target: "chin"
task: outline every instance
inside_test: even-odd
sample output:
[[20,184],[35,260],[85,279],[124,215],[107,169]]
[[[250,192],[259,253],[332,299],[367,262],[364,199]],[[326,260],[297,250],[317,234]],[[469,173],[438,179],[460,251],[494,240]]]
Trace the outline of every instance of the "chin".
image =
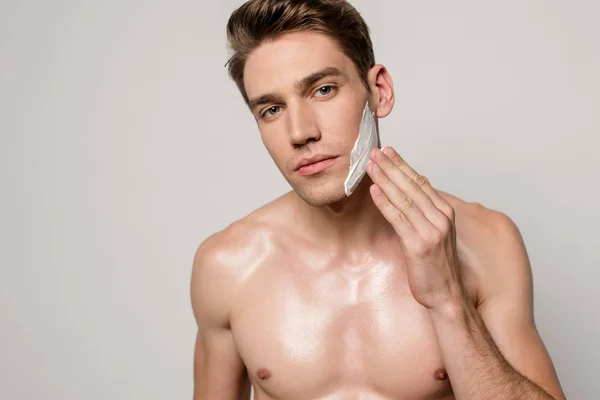
[[302,185],[292,185],[292,187],[297,194],[307,203],[312,206],[319,207],[325,206],[337,203],[347,198],[344,189],[343,182],[335,179],[322,184]]

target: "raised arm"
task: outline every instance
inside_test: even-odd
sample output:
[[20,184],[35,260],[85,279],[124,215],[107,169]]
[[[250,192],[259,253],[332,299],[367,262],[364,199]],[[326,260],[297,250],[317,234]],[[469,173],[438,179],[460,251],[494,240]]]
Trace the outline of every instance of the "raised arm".
[[456,399],[487,399],[561,400],[565,398],[551,359],[535,326],[533,310],[533,292],[532,273],[524,243],[517,227],[506,215],[495,212],[488,222],[494,229],[485,240],[488,244],[487,256],[481,256],[481,262],[490,263],[480,280],[481,292],[481,302],[477,310],[466,301],[445,311],[431,313]]
[[228,269],[223,263],[222,252],[219,248],[219,233],[206,240],[198,249],[194,258],[191,282],[191,293],[192,309],[198,325],[198,332],[195,345],[194,358],[194,400],[250,400],[250,384],[248,380],[245,367],[238,353],[231,331],[229,321],[229,314],[235,280],[229,276]]

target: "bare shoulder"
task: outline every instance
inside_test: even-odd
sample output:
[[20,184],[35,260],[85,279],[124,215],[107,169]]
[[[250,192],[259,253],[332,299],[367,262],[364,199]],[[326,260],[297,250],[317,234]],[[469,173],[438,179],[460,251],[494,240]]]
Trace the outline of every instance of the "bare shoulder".
[[461,231],[462,236],[468,236],[479,237],[485,241],[495,241],[500,234],[505,238],[519,236],[521,235],[515,223],[508,215],[501,211],[492,209],[476,202],[468,202],[458,197],[437,189],[435,190],[453,207],[455,211],[457,230]]
[[504,286],[513,284],[512,280],[531,281],[531,269],[526,248],[520,230],[514,221],[504,212],[486,207],[479,203],[465,201],[453,195],[437,190],[440,195],[454,208],[457,239],[457,248],[459,259],[468,276],[477,288],[478,304],[482,302]]
[[211,235],[202,242],[197,249],[194,256],[191,278],[191,289],[192,308],[197,319],[202,317],[203,312],[208,311],[218,318],[221,325],[229,325],[229,314],[239,288],[257,266],[264,253],[268,251],[270,239],[272,233],[268,225],[254,214],[250,214],[242,219],[235,221],[225,228]]
[[289,211],[288,202],[288,196],[284,195],[255,210],[244,217],[233,222],[225,228],[211,235],[200,244],[194,256],[193,271],[196,275],[208,274],[212,277],[223,276],[232,281],[236,281],[248,272],[257,259],[263,255],[276,236],[277,222],[288,217],[284,214]]

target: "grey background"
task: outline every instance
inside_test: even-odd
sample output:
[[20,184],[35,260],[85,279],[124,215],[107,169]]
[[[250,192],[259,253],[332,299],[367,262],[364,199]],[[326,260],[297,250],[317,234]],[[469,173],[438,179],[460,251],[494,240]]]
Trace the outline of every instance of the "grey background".
[[[2,194],[0,208],[0,399],[191,399],[192,390],[192,357],[196,328],[189,302],[189,280],[194,250],[205,237],[289,189],[262,146],[255,123],[223,66],[227,58],[224,29],[228,16],[241,1],[15,1],[0,0],[0,113]],[[394,112],[381,122],[382,143],[393,145],[419,171],[427,175],[438,188],[507,213],[520,227],[529,251],[534,274],[537,323],[569,399],[596,399],[600,390],[598,341],[600,334],[598,281],[599,274],[598,147],[600,96],[600,30],[597,24],[600,7],[596,1],[352,1],[371,27],[377,60],[390,68],[398,98]]]

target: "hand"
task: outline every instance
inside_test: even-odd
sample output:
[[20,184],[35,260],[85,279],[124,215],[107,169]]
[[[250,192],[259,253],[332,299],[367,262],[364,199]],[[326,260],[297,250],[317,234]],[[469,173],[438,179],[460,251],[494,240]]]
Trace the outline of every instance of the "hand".
[[460,277],[456,253],[456,237],[453,207],[444,200],[432,187],[426,177],[418,174],[389,146],[382,150],[372,149],[367,171],[373,182],[370,192],[375,204],[400,237],[407,264],[407,277],[414,299],[430,310],[437,310],[463,300],[464,289]]

